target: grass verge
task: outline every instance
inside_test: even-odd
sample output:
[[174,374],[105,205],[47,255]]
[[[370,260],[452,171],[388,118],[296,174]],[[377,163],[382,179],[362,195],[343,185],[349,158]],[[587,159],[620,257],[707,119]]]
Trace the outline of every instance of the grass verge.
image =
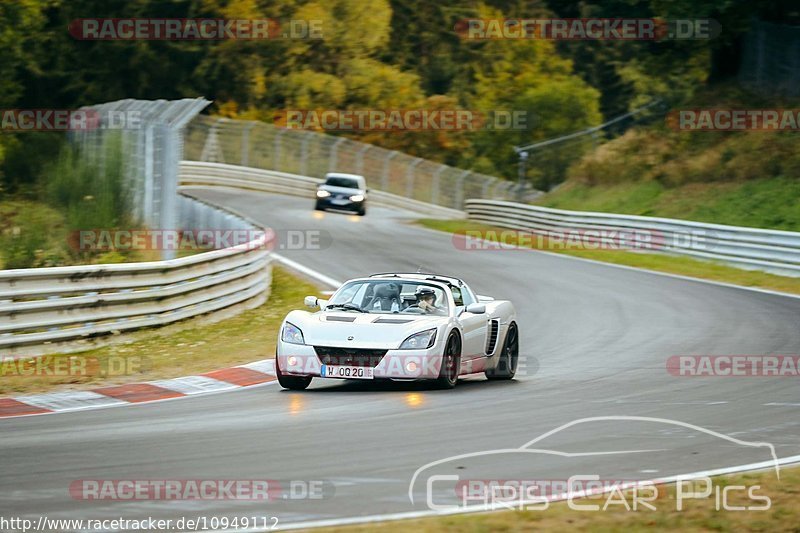
[[[781,480],[777,479],[774,471],[743,474],[713,478],[714,485],[721,493],[723,488],[738,485],[754,488],[754,496],[767,496],[771,500],[769,509],[761,511],[736,511],[716,510],[715,493],[704,499],[683,500],[683,511],[677,511],[676,486],[658,486],[658,499],[652,502],[655,510],[640,508],[635,511],[626,509],[618,497],[618,505],[610,505],[606,511],[589,512],[570,509],[566,502],[553,503],[545,510],[500,511],[489,513],[458,515],[382,523],[379,529],[384,532],[406,531],[429,532],[447,531],[476,533],[506,531],[650,531],[654,530],[691,531],[795,531],[800,520],[800,507],[797,496],[800,491],[800,468],[781,469]],[[727,498],[727,506],[762,506],[765,502],[750,500],[746,491],[730,489]],[[370,531],[376,529],[376,524],[330,528],[325,531]],[[575,502],[581,505],[598,505],[602,508],[608,496],[598,495]],[[627,493],[625,500],[630,506],[634,498]]]
[[[800,278],[787,277],[756,271],[743,270],[711,261],[703,261],[691,258],[650,253],[633,252],[621,250],[563,250],[553,249],[549,251],[610,263],[635,267],[656,271],[675,274],[751,287],[755,287],[796,294],[800,294]],[[427,228],[452,233],[470,231],[489,231],[502,232],[510,238],[503,238],[503,243],[514,245],[517,241],[508,229],[490,226],[473,221],[422,219],[417,222]],[[536,247],[535,239],[527,239],[525,243]]]
[[[37,362],[43,368],[64,370],[53,376],[37,375],[19,375],[20,363],[4,361],[0,368],[0,394],[5,395],[37,392],[69,388],[74,389],[171,378],[201,373],[273,357],[279,325],[288,312],[301,306],[304,295],[320,293],[318,288],[278,267],[273,267],[272,293],[265,304],[236,316],[213,324],[204,324],[196,318],[195,324],[178,332],[154,330],[144,338],[73,354],[56,354],[30,359],[34,369]],[[81,373],[81,363],[89,375],[68,375]]]
[[538,205],[560,209],[592,211],[662,217],[722,224],[794,231],[800,230],[800,181],[792,178],[772,178],[741,181],[721,181],[701,183],[689,183],[668,187],[656,181],[628,181],[620,183],[592,185],[575,181],[569,181],[554,191],[537,200]]

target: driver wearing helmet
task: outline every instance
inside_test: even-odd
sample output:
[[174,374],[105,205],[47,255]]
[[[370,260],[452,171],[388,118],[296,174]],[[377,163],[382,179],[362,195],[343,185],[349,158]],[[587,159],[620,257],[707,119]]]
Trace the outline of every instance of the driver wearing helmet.
[[426,313],[431,314],[441,311],[436,306],[436,294],[433,288],[424,286],[419,286],[415,292],[416,300],[416,306],[423,310]]

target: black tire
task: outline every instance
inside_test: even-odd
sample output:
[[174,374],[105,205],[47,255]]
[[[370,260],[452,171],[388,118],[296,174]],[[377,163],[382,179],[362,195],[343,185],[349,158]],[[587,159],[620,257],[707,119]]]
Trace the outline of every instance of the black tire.
[[456,333],[451,333],[446,343],[439,375],[436,381],[437,388],[444,389],[450,389],[454,388],[457,382],[460,368],[461,346],[461,342],[459,337]]
[[281,373],[277,358],[276,356],[275,367],[278,382],[284,389],[295,390],[305,390],[310,384],[312,380],[312,376],[288,376]]
[[360,216],[365,216],[366,214],[366,209],[367,208],[363,207],[359,209],[357,213]]
[[514,378],[518,366],[519,348],[519,343],[518,330],[515,323],[511,323],[504,342],[502,350],[498,357],[498,362],[496,367],[485,371],[486,377],[490,380],[509,380]]
[[324,211],[325,210],[323,205],[319,202],[316,202],[315,206],[315,210],[322,211]]

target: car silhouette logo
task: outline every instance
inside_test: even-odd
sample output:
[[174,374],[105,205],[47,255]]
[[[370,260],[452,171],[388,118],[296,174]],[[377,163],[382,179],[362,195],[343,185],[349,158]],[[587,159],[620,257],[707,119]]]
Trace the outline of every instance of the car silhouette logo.
[[350,341],[354,340],[354,337],[352,336],[348,336],[347,340]]

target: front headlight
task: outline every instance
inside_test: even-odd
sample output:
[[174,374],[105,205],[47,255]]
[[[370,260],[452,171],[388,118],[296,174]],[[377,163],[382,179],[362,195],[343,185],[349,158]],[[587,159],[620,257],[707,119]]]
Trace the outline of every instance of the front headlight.
[[365,200],[364,196],[360,194],[356,194],[349,197],[350,200],[354,202],[360,202]]
[[328,197],[332,194],[331,193],[325,190],[317,190],[316,195],[319,198],[323,198]]
[[281,337],[282,341],[293,344],[305,344],[303,336],[301,330],[293,324],[286,322],[283,328]]
[[399,349],[426,349],[432,347],[435,341],[436,335],[436,328],[420,332],[410,336],[400,345]]

